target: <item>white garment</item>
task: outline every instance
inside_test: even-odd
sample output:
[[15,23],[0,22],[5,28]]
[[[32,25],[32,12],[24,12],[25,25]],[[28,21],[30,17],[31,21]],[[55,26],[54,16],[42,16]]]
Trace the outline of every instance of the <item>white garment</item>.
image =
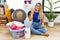
[[30,27],[32,23],[33,22],[28,20],[30,19],[27,17],[24,22],[24,24],[26,27]]

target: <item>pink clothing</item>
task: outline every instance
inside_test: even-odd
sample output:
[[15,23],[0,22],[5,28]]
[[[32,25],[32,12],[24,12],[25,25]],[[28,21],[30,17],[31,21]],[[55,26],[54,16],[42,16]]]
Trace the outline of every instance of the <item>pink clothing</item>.
[[17,30],[22,29],[26,26],[20,22],[16,21],[12,21],[14,22],[10,22],[5,25],[8,26],[13,30]]
[[12,24],[10,27],[12,30],[16,30],[21,29],[25,27],[24,25],[20,26],[18,26],[13,23]]

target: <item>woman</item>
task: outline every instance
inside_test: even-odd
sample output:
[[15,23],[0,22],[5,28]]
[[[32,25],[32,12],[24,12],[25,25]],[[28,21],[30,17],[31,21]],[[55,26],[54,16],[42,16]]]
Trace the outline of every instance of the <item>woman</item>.
[[44,26],[44,15],[43,15],[41,3],[37,3],[35,6],[35,8],[31,10],[31,13],[29,19],[30,21],[33,20],[33,22],[31,26],[31,31],[32,33],[44,36],[49,36],[49,34],[46,34],[46,29],[42,26]]

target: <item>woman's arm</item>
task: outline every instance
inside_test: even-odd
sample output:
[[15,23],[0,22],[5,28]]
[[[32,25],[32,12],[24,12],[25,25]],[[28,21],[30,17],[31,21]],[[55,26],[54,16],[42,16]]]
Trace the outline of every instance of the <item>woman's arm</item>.
[[41,25],[44,26],[44,15],[42,10],[41,12],[40,10],[39,15],[41,21]]
[[44,26],[44,14],[43,17],[41,20],[41,25]]

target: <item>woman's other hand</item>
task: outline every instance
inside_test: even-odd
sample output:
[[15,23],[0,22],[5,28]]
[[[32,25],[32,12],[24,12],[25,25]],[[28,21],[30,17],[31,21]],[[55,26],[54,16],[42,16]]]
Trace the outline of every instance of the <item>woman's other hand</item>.
[[36,8],[32,8],[31,11],[32,15],[34,13],[35,9]]

